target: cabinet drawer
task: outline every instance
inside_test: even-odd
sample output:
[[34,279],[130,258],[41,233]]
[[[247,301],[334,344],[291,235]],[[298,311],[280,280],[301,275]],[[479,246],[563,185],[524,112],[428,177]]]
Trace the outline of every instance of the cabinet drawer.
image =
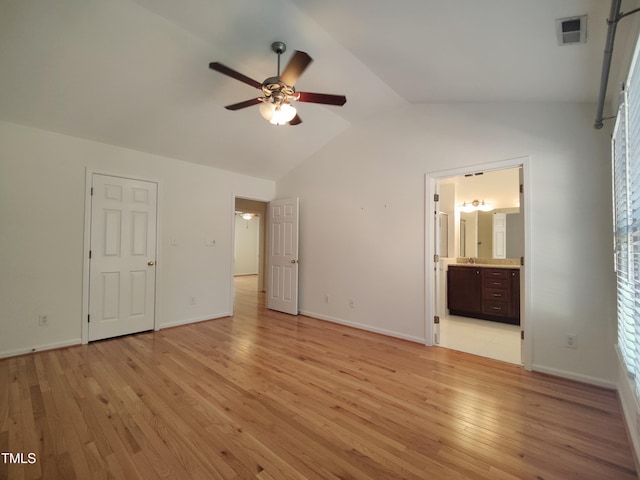
[[486,288],[483,293],[483,298],[488,301],[509,301],[510,297],[509,291],[506,289],[492,289]]
[[507,301],[491,300],[485,300],[483,304],[483,313],[491,315],[502,316],[509,317],[509,304]]
[[507,280],[509,277],[509,269],[483,268],[483,278],[487,280],[493,279],[498,280]]
[[485,276],[483,283],[484,289],[501,289],[508,290],[510,285],[509,279],[507,278],[501,279],[503,278],[486,278]]

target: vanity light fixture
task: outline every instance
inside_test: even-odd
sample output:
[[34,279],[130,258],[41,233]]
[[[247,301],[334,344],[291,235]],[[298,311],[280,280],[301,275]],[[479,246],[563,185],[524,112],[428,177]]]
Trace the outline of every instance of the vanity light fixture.
[[254,214],[250,213],[243,213],[242,212],[241,217],[246,220],[251,220],[253,218]]
[[487,212],[493,210],[493,206],[491,204],[485,203],[485,201],[474,200],[468,203],[464,201],[460,209],[463,212],[471,213],[469,212],[480,211]]

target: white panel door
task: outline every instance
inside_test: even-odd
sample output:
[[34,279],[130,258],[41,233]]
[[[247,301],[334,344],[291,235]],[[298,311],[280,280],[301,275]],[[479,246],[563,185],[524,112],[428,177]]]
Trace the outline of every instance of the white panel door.
[[[530,368],[530,360],[526,359],[525,336],[524,334],[525,330],[525,293],[524,285],[525,277],[525,268],[528,268],[524,264],[524,246],[523,249],[523,257],[521,257],[520,277],[520,320],[521,338],[520,342],[521,350],[521,360],[524,366]],[[524,240],[526,232],[525,231],[525,207],[524,184],[524,173],[523,166],[519,166],[519,207],[523,220],[519,224],[521,231],[518,237]]]
[[267,308],[294,315],[298,315],[298,209],[298,198],[272,201],[269,205],[269,277],[267,291]]
[[506,213],[494,213],[493,218],[493,258],[500,259],[506,259]]
[[89,307],[89,341],[129,334],[153,329],[155,315],[157,187],[155,183],[98,174],[92,175]]

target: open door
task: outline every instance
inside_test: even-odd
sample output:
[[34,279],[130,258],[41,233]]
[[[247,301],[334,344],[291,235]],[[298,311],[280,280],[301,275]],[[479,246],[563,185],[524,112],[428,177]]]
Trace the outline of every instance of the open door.
[[298,198],[275,200],[269,203],[269,256],[267,296],[267,308],[294,315],[298,315],[298,237],[299,203]]
[[[525,292],[524,288],[525,274],[524,256],[526,252],[523,250],[523,255],[521,258],[521,269],[519,277],[520,283],[519,288],[520,296],[519,294],[520,300],[519,304],[520,308],[520,333],[521,331],[520,341],[521,363],[527,367],[528,363],[524,354],[528,351],[525,347],[524,335],[525,329],[524,300],[523,292]],[[525,217],[525,206],[524,183],[524,175],[523,166],[519,166],[519,208],[522,216]],[[521,229],[520,234],[520,238],[525,239],[525,220],[519,223]],[[526,248],[526,242],[524,242],[524,248]]]

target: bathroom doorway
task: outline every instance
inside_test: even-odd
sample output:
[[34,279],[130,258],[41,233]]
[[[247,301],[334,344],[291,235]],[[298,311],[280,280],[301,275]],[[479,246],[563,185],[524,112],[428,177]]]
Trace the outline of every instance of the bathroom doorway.
[[[516,159],[510,161],[427,175],[427,192],[438,193],[438,202],[431,193],[427,198],[433,201],[426,212],[435,212],[438,224],[427,214],[428,238],[438,237],[426,251],[433,251],[427,258],[433,269],[427,268],[427,284],[432,300],[428,309],[427,335],[433,334],[431,344],[526,366],[531,346],[521,338],[525,335],[525,316],[526,272],[523,265],[526,255],[527,233],[525,227],[527,204],[523,198],[526,182],[526,159]],[[480,276],[486,271],[484,267],[491,269],[506,269],[519,279],[517,286],[510,287],[518,296],[518,306],[511,309],[517,310],[520,323],[504,320],[497,316],[478,314],[477,318],[466,312],[462,315],[452,315],[448,307],[447,280],[449,265],[481,267],[475,269]],[[508,219],[507,224],[498,222],[503,227],[493,227],[495,218]],[[447,228],[447,235],[442,235],[441,228]],[[442,245],[443,238],[448,238],[446,246]],[[441,218],[449,218],[445,225]]]

